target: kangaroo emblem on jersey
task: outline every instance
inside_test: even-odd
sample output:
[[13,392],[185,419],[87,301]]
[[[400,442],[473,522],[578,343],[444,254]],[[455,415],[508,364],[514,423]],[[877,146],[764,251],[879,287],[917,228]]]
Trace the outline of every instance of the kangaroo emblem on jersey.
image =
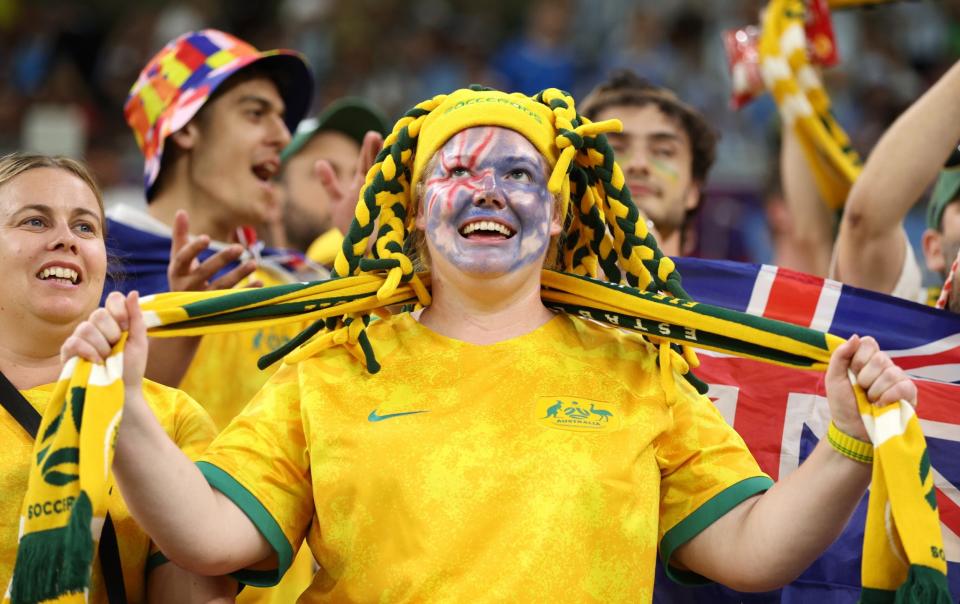
[[540,419],[544,419],[552,417],[556,417],[559,412],[563,406],[563,402],[559,400],[553,405],[547,409],[547,415]]
[[540,424],[551,428],[583,432],[609,432],[619,429],[621,424],[619,412],[614,404],[575,397],[561,396],[546,396],[538,398],[534,407],[534,419]]

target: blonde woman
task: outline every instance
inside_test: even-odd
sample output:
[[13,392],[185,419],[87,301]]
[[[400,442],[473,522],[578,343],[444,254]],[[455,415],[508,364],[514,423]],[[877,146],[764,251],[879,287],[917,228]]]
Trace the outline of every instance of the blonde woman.
[[[27,488],[28,472],[36,428],[61,370],[60,349],[75,330],[98,307],[107,269],[102,195],[89,171],[81,164],[68,158],[14,153],[0,158],[0,264],[4,272],[4,285],[0,290],[0,401],[0,432],[3,436],[0,455],[0,585],[7,592],[15,566],[21,501]],[[131,516],[117,488],[110,494],[109,517],[94,566],[89,594],[90,602],[184,602],[233,601],[235,586],[231,579],[200,577],[170,564],[158,564],[159,554],[151,555],[151,542]],[[183,393],[145,380],[143,387],[147,411],[174,446],[193,456],[201,452],[215,435],[214,425],[204,411]],[[90,327],[78,331],[95,350],[106,341]],[[52,501],[41,513],[69,513],[69,504]],[[13,593],[15,601],[38,596]],[[70,463],[60,467],[69,474]],[[136,354],[146,354],[143,344]]]

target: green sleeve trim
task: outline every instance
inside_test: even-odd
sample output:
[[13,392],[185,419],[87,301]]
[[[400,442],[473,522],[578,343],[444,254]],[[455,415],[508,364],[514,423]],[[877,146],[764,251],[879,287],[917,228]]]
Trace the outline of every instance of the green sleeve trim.
[[743,480],[728,487],[704,503],[675,526],[665,533],[660,544],[661,559],[667,575],[677,583],[695,585],[710,583],[709,580],[693,572],[680,570],[670,566],[669,562],[676,549],[697,535],[728,512],[748,498],[767,490],[775,484],[768,476],[757,476]]
[[224,494],[245,513],[276,553],[278,557],[278,568],[274,570],[258,570],[244,569],[231,574],[240,582],[257,587],[269,587],[277,584],[291,564],[293,556],[292,547],[276,520],[256,497],[230,475],[218,467],[208,462],[198,461],[196,464],[209,484]]
[[158,551],[149,555],[145,565],[144,575],[147,575],[156,568],[170,561],[168,559],[163,553]]

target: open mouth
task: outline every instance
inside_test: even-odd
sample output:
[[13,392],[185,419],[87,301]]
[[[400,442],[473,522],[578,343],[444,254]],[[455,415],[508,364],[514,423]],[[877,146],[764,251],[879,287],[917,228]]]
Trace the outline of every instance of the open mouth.
[[632,196],[641,197],[659,196],[659,190],[655,187],[645,184],[630,184],[630,191]]
[[45,281],[52,280],[64,284],[71,284],[75,285],[81,282],[80,274],[75,270],[66,267],[56,266],[44,268],[36,274],[37,278]]
[[262,182],[267,183],[271,182],[277,174],[279,170],[279,163],[273,160],[268,160],[254,165],[251,170],[255,177]]
[[510,227],[501,223],[492,221],[481,220],[468,223],[459,229],[460,235],[468,239],[499,239],[503,240],[508,239],[514,236],[516,232]]

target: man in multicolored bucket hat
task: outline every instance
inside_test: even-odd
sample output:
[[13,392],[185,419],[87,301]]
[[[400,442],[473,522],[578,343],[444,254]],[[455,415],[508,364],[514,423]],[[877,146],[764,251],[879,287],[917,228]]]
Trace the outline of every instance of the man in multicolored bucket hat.
[[[262,51],[227,33],[210,29],[187,33],[170,42],[148,62],[130,91],[124,113],[144,156],[145,211],[121,205],[108,212],[108,250],[119,263],[122,277],[105,288],[149,294],[170,290],[195,290],[233,287],[252,274],[252,279],[268,285],[318,277],[302,270],[308,264],[300,254],[256,246],[251,226],[263,223],[277,204],[278,191],[273,181],[280,168],[280,153],[290,141],[292,132],[309,109],[313,90],[313,75],[301,55],[291,50]],[[257,359],[285,342],[303,326],[288,326],[170,341],[155,341],[147,370],[153,379],[188,392],[206,408],[221,430],[271,375],[256,369]],[[289,592],[274,594],[274,601],[291,601],[308,583],[311,570],[307,562],[305,572],[290,578]],[[251,599],[255,590],[245,590],[241,600],[263,602],[267,599]]]
[[352,221],[358,193],[367,172],[381,148],[388,128],[385,118],[378,109],[362,99],[346,97],[335,101],[317,116],[303,121],[289,144],[281,154],[280,186],[285,198],[282,230],[286,245],[305,252],[309,259],[321,265],[330,266]]
[[[203,233],[216,242],[237,241],[237,228],[262,223],[276,203],[275,185],[271,182],[279,169],[279,155],[311,103],[313,80],[310,70],[298,54],[287,50],[261,51],[229,34],[211,29],[184,34],[166,45],[145,67],[129,93],[124,114],[144,155],[144,182],[148,211],[139,213],[124,205],[110,214],[112,235],[125,275],[119,289],[139,288],[142,294],[167,290],[167,263],[174,230],[179,233],[177,211],[186,210],[195,233]],[[227,249],[223,255],[194,272],[195,280],[210,281],[220,268],[238,259],[242,250],[236,247]],[[230,286],[241,278],[236,272],[216,285]],[[284,268],[265,261],[262,266],[272,268],[282,279]],[[197,252],[189,247],[191,258],[186,258],[184,273]]]
[[[184,34],[166,45],[145,67],[131,90],[124,113],[145,156],[144,183],[148,205],[145,212],[129,206],[118,206],[109,213],[110,250],[119,262],[122,278],[105,289],[136,290],[145,295],[170,290],[191,290],[233,287],[252,272],[258,281],[270,285],[300,279],[294,270],[304,265],[302,256],[251,245],[253,230],[243,226],[261,224],[276,206],[278,192],[273,180],[279,170],[281,150],[290,142],[290,134],[309,107],[314,82],[309,69],[299,54],[288,50],[261,51],[229,34],[211,29]],[[210,375],[236,374],[238,369],[255,367],[257,358],[283,343],[289,335],[283,329],[251,332],[240,341],[228,336],[204,339],[191,363],[192,348],[184,346],[182,353],[153,355],[150,371],[155,380],[187,390],[208,409],[219,427],[224,426],[268,377],[254,370],[228,380],[211,380]],[[210,347],[223,338],[230,339],[229,345]]]
[[[832,277],[859,287],[867,288],[924,303],[935,303],[954,312],[960,312],[960,296],[951,293],[957,276],[957,256],[960,249],[960,204],[954,202],[960,200],[960,153],[957,149],[960,132],[960,64],[958,61],[886,131],[871,153],[846,202],[834,253]],[[936,183],[928,203],[927,226],[922,238],[922,249],[927,269],[946,278],[939,296],[931,296],[922,285],[921,269],[903,227],[904,219],[936,178]]]

